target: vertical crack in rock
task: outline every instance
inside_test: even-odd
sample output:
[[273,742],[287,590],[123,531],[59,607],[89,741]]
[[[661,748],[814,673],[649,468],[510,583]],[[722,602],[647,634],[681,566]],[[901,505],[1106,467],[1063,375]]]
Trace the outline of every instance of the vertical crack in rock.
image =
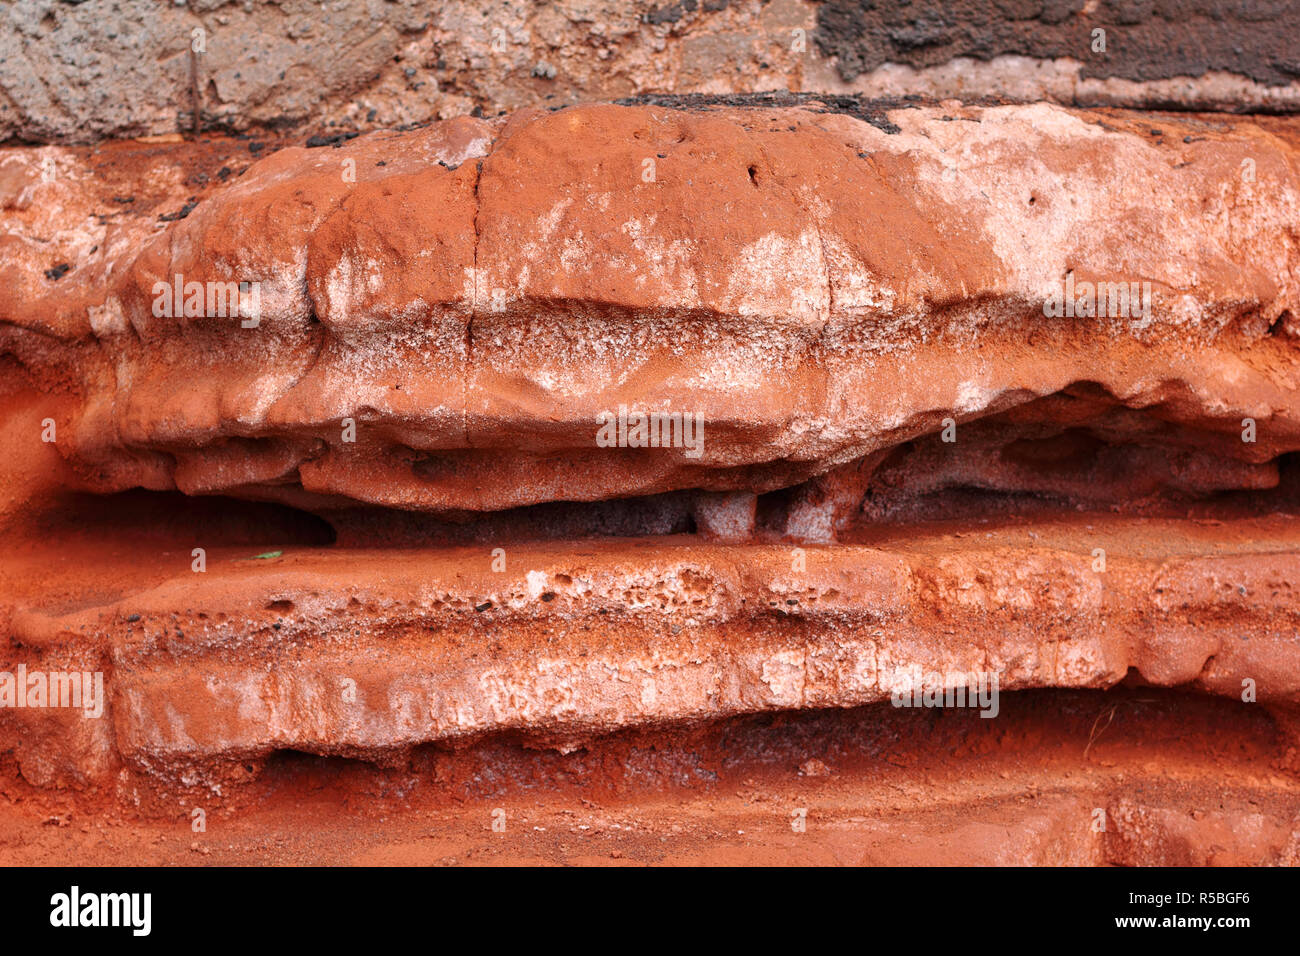
[[[474,347],[474,325],[479,313],[480,303],[479,280],[479,251],[481,239],[480,218],[481,206],[480,191],[485,163],[495,148],[497,139],[494,137],[486,155],[475,160],[475,176],[472,193],[474,209],[473,214],[472,289],[470,308],[465,333],[465,357],[467,368],[473,368],[475,360]],[[469,380],[467,375],[462,383],[461,400],[464,439],[465,447],[473,447],[469,418]]]

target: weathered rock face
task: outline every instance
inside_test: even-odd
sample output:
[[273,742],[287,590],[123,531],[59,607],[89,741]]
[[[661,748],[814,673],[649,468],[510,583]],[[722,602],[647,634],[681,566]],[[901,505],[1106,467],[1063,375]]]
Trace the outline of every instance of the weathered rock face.
[[[531,109],[252,155],[241,141],[8,149],[0,159],[5,256],[0,284],[0,617],[4,674],[99,676],[77,707],[0,705],[0,748],[12,754],[11,787],[167,816],[200,797],[236,808],[302,791],[294,753],[348,759],[358,793],[491,795],[556,775],[589,782],[602,764],[619,766],[614,787],[706,786],[797,752],[800,777],[832,777],[839,761],[851,799],[886,806],[849,750],[942,766],[905,722],[962,691],[976,726],[1009,720],[1000,744],[971,727],[955,733],[982,782],[944,805],[984,801],[1014,847],[919,800],[852,850],[855,859],[896,860],[908,825],[972,860],[1011,862],[1295,862],[1300,547],[1293,517],[1300,509],[1300,124],[1291,119],[1085,111],[1050,105],[917,105],[787,95]],[[1139,798],[1109,778],[1070,779],[1121,707],[1230,728],[1213,760],[1179,737],[1180,787],[1212,787],[1218,760],[1236,760],[1243,777],[1215,816],[1188,823],[1147,759]],[[1105,767],[1139,759],[1141,735],[1120,718]],[[1058,793],[1040,816],[1011,806],[1019,782]],[[1106,836],[1053,839],[1101,809],[1115,819]]]
[[837,57],[842,72],[848,79],[889,62],[919,66],[936,65],[963,56],[986,61],[1005,54],[1042,59],[1070,58],[1081,63],[1083,77],[1119,77],[1134,81],[1200,76],[1211,70],[1238,74],[1275,87],[1292,83],[1297,75],[1296,47],[1286,35],[1300,28],[1297,11],[1285,2],[1164,2],[1156,4],[1134,4],[1108,0],[1091,4],[1077,0],[1058,2],[1001,2],[978,0],[944,3],[937,0],[900,4],[878,3],[873,0],[831,0],[818,8],[819,42],[824,51]]
[[1058,2],[798,0],[684,0],[436,3],[381,0],[324,5],[300,0],[202,0],[133,4],[31,0],[8,6],[0,28],[0,141],[76,142],[204,129],[260,132],[366,130],[501,110],[666,92],[725,94],[769,89],[880,96],[989,96],[1077,105],[1295,111],[1300,104],[1300,64],[1295,46],[1296,11],[1286,0],[1170,0],[1157,4]]
[[[444,513],[483,512],[559,500],[588,501],[689,489],[768,493],[953,424],[1018,408],[1015,418],[940,457],[957,479],[1011,441],[1044,441],[1072,426],[1113,445],[1157,445],[1147,450],[1084,449],[1077,491],[1141,470],[1155,485],[1196,492],[1275,485],[1277,456],[1300,449],[1296,337],[1300,332],[1300,171],[1291,127],[1118,120],[1051,107],[911,108],[854,117],[811,103],[799,109],[587,107],[515,116],[504,124],[465,119],[406,134],[372,134],[334,150],[281,150],[122,256],[123,242],[143,238],[139,221],[85,232],[68,275],[31,279],[36,262],[19,258],[5,341],[29,368],[67,367],[75,379],[59,448],[95,491],[147,488],[271,497],[321,507],[352,501]],[[1051,490],[1021,473],[1006,490]],[[1194,234],[1168,226],[1197,218]]]
[[[1293,585],[1300,558],[1284,550],[1291,542],[1283,522],[1229,522],[1223,538],[1258,537],[1230,554],[1205,542],[1205,521],[1107,520],[1085,529],[1078,521],[1048,521],[986,537],[936,533],[883,547],[848,546],[802,553],[787,547],[681,547],[680,540],[640,547],[587,544],[582,552],[513,545],[500,572],[485,549],[366,555],[303,552],[260,561],[216,559],[205,577],[185,575],[103,607],[56,615],[29,611],[14,617],[14,637],[36,655],[31,671],[71,640],[105,655],[86,670],[111,669],[114,695],[92,767],[111,767],[115,757],[158,772],[215,774],[284,749],[385,759],[415,745],[513,731],[544,745],[573,748],[613,730],[766,711],[858,706],[922,693],[929,675],[997,674],[997,689],[1113,687],[1132,669],[1153,686],[1187,686],[1238,699],[1245,680],[1254,681],[1265,704],[1300,705],[1300,668],[1292,651],[1300,600]],[[81,738],[32,735],[19,743],[18,760],[28,778],[73,779],[88,767]],[[1133,540],[1160,534],[1168,549],[1158,560]],[[989,686],[980,705],[993,718],[1001,706]],[[1104,549],[1100,566],[1085,543]]]

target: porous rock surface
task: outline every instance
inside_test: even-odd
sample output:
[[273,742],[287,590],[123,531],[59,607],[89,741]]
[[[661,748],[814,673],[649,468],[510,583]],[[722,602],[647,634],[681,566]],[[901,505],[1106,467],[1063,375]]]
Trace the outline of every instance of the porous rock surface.
[[79,143],[198,130],[331,135],[526,107],[665,93],[727,94],[771,90],[878,96],[987,96],[1075,105],[1294,112],[1300,107],[1300,63],[1295,46],[1297,12],[1287,0],[1166,0],[1160,3],[975,0],[825,0],[562,0],[543,3],[536,0],[333,0],[139,0],[26,0],[5,5],[0,24],[0,142]]
[[1188,686],[1238,699],[1248,678],[1267,705],[1300,705],[1300,671],[1294,654],[1299,556],[1275,549],[1289,540],[1279,526],[1246,526],[1262,540],[1233,555],[1205,548],[1203,526],[1151,521],[1123,531],[1162,535],[1170,550],[1162,561],[1132,549],[1113,523],[1090,537],[1109,552],[1105,571],[1070,541],[999,534],[997,541],[931,538],[886,549],[847,546],[795,556],[789,547],[588,547],[578,554],[533,547],[510,548],[511,569],[497,574],[483,552],[301,554],[267,561],[223,561],[203,578],[188,574],[106,606],[58,615],[26,611],[12,621],[32,672],[76,642],[113,676],[112,712],[93,741],[69,729],[87,723],[73,715],[53,734],[48,715],[29,711],[17,758],[29,780],[66,783],[111,770],[119,760],[160,772],[243,765],[284,749],[385,759],[417,744],[475,738],[510,730],[564,750],[611,731],[666,722],[724,718],[752,712],[852,706],[885,701],[922,685],[922,675],[997,673],[1001,692],[1038,688],[1105,688],[1119,683],[1132,668],[1153,686]]
[[[742,105],[699,97],[516,112],[274,150],[255,161],[241,141],[9,148],[0,158],[4,261],[0,278],[0,585],[5,670],[102,672],[108,692],[101,718],[57,708],[0,709],[7,793],[167,817],[202,806],[284,805],[327,765],[341,791],[371,801],[486,800],[533,787],[596,787],[660,788],[729,787],[720,814],[752,828],[750,787],[775,787],[771,761],[872,816],[838,817],[809,859],[1107,863],[1296,862],[1299,721],[1300,411],[1300,127],[1291,119],[1074,110],[1052,105],[904,104],[781,95]],[[996,721],[894,709],[896,697],[932,675],[997,675],[1003,695]],[[700,422],[699,448],[602,446],[599,421],[625,411],[690,414]],[[178,277],[185,284],[256,283],[256,317],[155,308]],[[1053,297],[1118,283],[1150,287],[1149,306],[1115,314],[1060,314]],[[1087,828],[1099,807],[1114,821],[1100,837]],[[1190,793],[1219,808],[1188,818]],[[979,782],[945,789],[929,771]],[[1045,787],[1054,795],[1029,811],[1022,800]]]
[[[1159,443],[1228,459],[1200,469],[1212,487],[1257,486],[1251,469],[1300,448],[1295,351],[1300,328],[1300,171],[1291,127],[1270,133],[1247,121],[1120,120],[1048,106],[963,108],[955,104],[848,115],[811,102],[802,107],[738,109],[594,106],[517,115],[502,123],[462,119],[415,132],[371,134],[336,149],[282,149],[160,229],[129,221],[94,229],[67,223],[62,258],[77,265],[54,281],[39,271],[51,243],[23,228],[13,242],[2,340],[28,367],[64,369],[72,387],[59,448],[95,491],[141,488],[254,495],[322,506],[350,500],[412,510],[474,513],[558,500],[591,500],[685,489],[772,491],[954,423],[1008,410],[1085,382],[1101,394],[1083,417],[1107,438],[1130,437],[1139,419],[1160,423]],[[692,414],[703,422],[699,449],[600,447],[598,422],[621,409]],[[157,315],[158,292],[182,282],[259,284],[259,318]],[[1135,292],[1130,314],[1044,315],[1063,290],[1113,284]],[[1071,411],[1049,403],[1030,406],[1048,424],[1068,424]],[[1245,419],[1255,422],[1254,440],[1241,440]]]

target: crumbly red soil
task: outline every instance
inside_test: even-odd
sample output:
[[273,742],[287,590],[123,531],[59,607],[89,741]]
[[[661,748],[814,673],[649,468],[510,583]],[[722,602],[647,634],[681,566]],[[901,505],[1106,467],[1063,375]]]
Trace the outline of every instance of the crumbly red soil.
[[[1004,697],[1004,716],[986,721],[973,712],[905,711],[887,706],[743,719],[719,727],[622,734],[565,756],[495,740],[466,751],[423,750],[402,767],[381,771],[359,762],[288,753],[276,759],[255,788],[233,804],[209,803],[204,833],[191,831],[191,806],[178,806],[171,819],[142,820],[116,803],[34,790],[15,779],[10,765],[0,792],[0,862],[7,864],[663,864],[1128,864],[1213,865],[1295,862],[1293,823],[1300,812],[1300,779],[1283,767],[1287,749],[1265,711],[1251,706],[1138,686],[1107,692],[1030,692]],[[806,809],[806,832],[793,831],[794,811]],[[496,810],[504,810],[505,832],[491,831]],[[1106,832],[1094,831],[1097,809],[1106,811]]]

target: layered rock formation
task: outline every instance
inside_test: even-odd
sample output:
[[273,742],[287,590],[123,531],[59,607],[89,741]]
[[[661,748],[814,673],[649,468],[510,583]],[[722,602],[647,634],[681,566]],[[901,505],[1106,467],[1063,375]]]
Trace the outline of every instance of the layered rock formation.
[[[1097,717],[1068,759],[1085,765],[1119,705],[1218,719],[1241,735],[1240,763],[1256,772],[1222,819],[1184,825],[1177,797],[1096,796],[1045,771],[1061,799],[1039,820],[998,802],[989,784],[951,800],[993,799],[1021,841],[993,859],[1047,862],[1293,862],[1298,793],[1292,732],[1300,691],[1295,513],[1300,507],[1300,125],[1288,118],[1076,110],[1049,104],[906,103],[781,94],[534,109],[278,149],[253,162],[240,141],[8,149],[0,171],[6,230],[0,313],[6,544],[0,551],[7,672],[102,674],[101,712],[36,706],[0,710],[15,789],[165,816],[217,801],[246,807],[273,788],[303,786],[296,752],[359,761],[360,788],[417,788],[437,763],[439,792],[506,793],[548,759],[617,763],[639,788],[728,778],[728,759],[754,770],[770,747],[811,779],[840,761],[845,789],[875,807],[859,753],[967,683],[993,726],[1009,719],[1025,736],[1022,770]],[[1050,845],[1033,835],[1058,817],[1085,832],[1098,805],[1118,822],[1108,836]],[[1215,767],[1186,746],[1187,775],[1210,787]],[[876,830],[867,859],[904,852]],[[1270,812],[1246,826],[1243,807],[1262,792]],[[638,772],[635,754],[659,748],[666,763]],[[964,831],[971,858],[988,858],[985,835]],[[852,738],[835,756],[798,742]],[[1224,845],[1213,829],[1255,833]],[[920,829],[934,805],[910,807]]]
[[[1295,404],[1300,185],[1289,126],[1271,134],[1255,124],[1116,120],[1049,107],[930,107],[843,114],[820,104],[739,110],[686,102],[677,108],[596,106],[517,116],[504,124],[464,119],[418,132],[368,135],[331,150],[281,150],[148,239],[136,220],[84,231],[55,256],[77,264],[55,280],[36,271],[50,250],[29,241],[14,258],[6,342],[28,367],[68,369],[80,398],[61,422],[67,457],[91,488],[252,494],[323,507],[352,501],[444,513],[481,512],[558,500],[588,501],[685,489],[771,492],[966,420],[1018,410],[944,457],[959,472],[1001,441],[1043,442],[1071,427],[1106,445],[1098,468],[1116,478],[1140,468],[1158,485],[1200,491],[1275,485],[1277,456],[1300,448]],[[622,417],[678,413],[662,448]],[[1169,226],[1195,217],[1205,224],[1192,233]]]

